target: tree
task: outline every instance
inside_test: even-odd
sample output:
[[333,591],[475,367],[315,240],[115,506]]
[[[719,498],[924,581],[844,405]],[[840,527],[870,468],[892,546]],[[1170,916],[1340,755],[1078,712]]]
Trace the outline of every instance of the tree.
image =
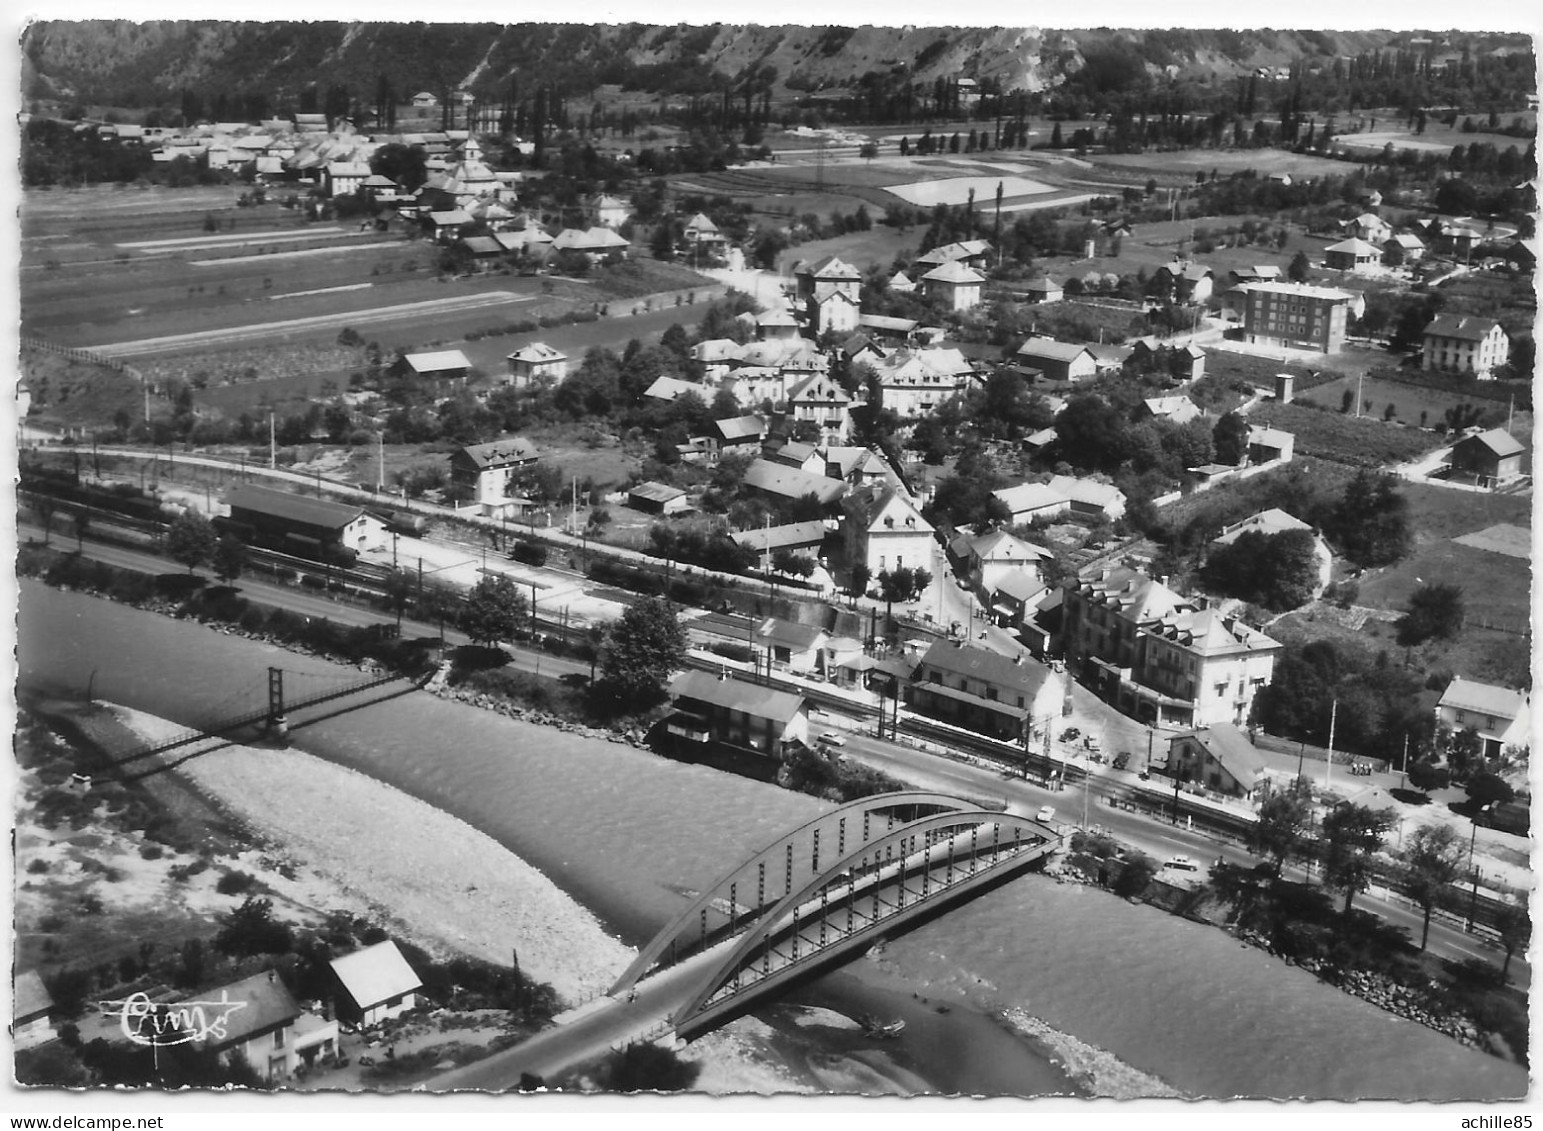
[[878,155],[878,148],[876,144],[872,142],[866,142],[860,146],[859,152],[859,156],[869,163]]
[[1298,251],[1291,261],[1288,270],[1288,276],[1291,281],[1301,283],[1306,281],[1310,274],[1311,266],[1310,261],[1305,251]]
[[248,895],[240,907],[229,913],[215,939],[215,946],[220,952],[236,956],[288,953],[292,949],[293,939],[289,924],[273,919],[271,899]]
[[1509,965],[1517,950],[1526,948],[1530,940],[1530,918],[1526,907],[1512,903],[1506,903],[1496,913],[1495,922],[1501,945],[1505,951],[1506,957],[1500,973],[1503,982],[1507,980]]
[[1483,743],[1476,728],[1469,725],[1451,736],[1447,752],[1448,763],[1453,779],[1465,780],[1483,768]]
[[49,544],[52,522],[58,506],[52,496],[44,494],[39,494],[32,497],[32,508],[38,519],[43,529],[45,547]]
[[1459,586],[1448,584],[1425,584],[1411,595],[1408,609],[1396,624],[1396,638],[1399,645],[1408,647],[1420,644],[1432,638],[1451,639],[1461,630],[1464,618],[1463,590]]
[[1302,778],[1289,789],[1273,791],[1260,807],[1257,820],[1250,831],[1247,844],[1250,851],[1274,859],[1278,871],[1288,859],[1300,853],[1308,835],[1310,820],[1310,799],[1300,787],[1305,784]]
[[1218,463],[1233,466],[1241,464],[1247,453],[1250,428],[1246,417],[1234,410],[1223,415],[1214,428],[1212,434],[1215,456]]
[[878,576],[882,597],[886,603],[886,621],[892,617],[892,606],[894,602],[909,600],[914,587],[913,573],[908,567],[898,567],[892,570],[881,571]]
[[1323,833],[1325,844],[1324,867],[1325,883],[1345,893],[1344,915],[1349,916],[1354,895],[1367,887],[1372,875],[1373,859],[1383,844],[1383,834],[1391,825],[1389,814],[1348,802],[1335,807],[1323,820]]
[[865,562],[857,562],[851,568],[851,575],[850,592],[854,597],[864,595],[872,578],[872,570]]
[[212,559],[217,545],[217,537],[211,522],[197,511],[189,509],[176,518],[167,531],[166,546],[168,555],[178,562],[187,566],[189,573]]
[[680,1092],[691,1088],[700,1072],[700,1065],[683,1059],[670,1049],[648,1042],[630,1043],[619,1051],[611,1054],[603,1068],[606,1090],[614,1092]]
[[1410,764],[1407,770],[1407,777],[1410,785],[1420,792],[1428,793],[1437,789],[1445,788],[1450,783],[1450,774],[1448,770],[1427,759],[1423,759]]
[[1408,501],[1397,489],[1398,481],[1390,475],[1363,469],[1346,485],[1343,496],[1331,513],[1326,524],[1329,533],[1339,544],[1345,556],[1355,564],[1366,568],[1390,565],[1405,557],[1412,549],[1413,539],[1408,516]]
[[493,648],[500,641],[511,640],[524,618],[526,610],[525,597],[513,580],[502,573],[482,576],[469,594],[460,617],[460,626],[475,643],[484,643]]
[[89,511],[82,509],[74,515],[75,532],[77,539],[77,552],[82,554],[84,535],[89,528],[91,521]]
[[1426,949],[1431,915],[1438,898],[1459,876],[1463,849],[1458,833],[1450,824],[1439,823],[1422,826],[1415,830],[1401,854],[1406,893],[1419,905],[1423,913],[1421,951]]
[[665,684],[672,673],[683,665],[686,652],[686,637],[673,604],[662,596],[634,602],[609,628],[602,661],[602,683],[626,709],[648,708],[663,698]]
[[1496,774],[1488,772],[1481,772],[1472,776],[1465,787],[1465,792],[1475,806],[1482,807],[1510,802],[1514,797],[1514,789],[1502,778]]
[[1208,584],[1228,595],[1277,611],[1294,609],[1311,600],[1319,579],[1319,564],[1315,539],[1310,531],[1294,530],[1271,535],[1258,531],[1244,531],[1230,544],[1213,552],[1203,571]]
[[240,577],[245,567],[247,559],[247,547],[238,539],[230,535],[219,537],[213,556],[213,565],[215,576],[224,583],[230,584]]

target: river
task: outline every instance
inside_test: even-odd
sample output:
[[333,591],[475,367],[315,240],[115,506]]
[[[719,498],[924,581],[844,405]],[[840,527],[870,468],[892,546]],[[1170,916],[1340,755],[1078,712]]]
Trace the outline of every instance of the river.
[[[1155,1078],[1187,1095],[1342,1098],[1485,1099],[1526,1094],[1525,1072],[1339,992],[1215,930],[1093,891],[1028,874],[891,941],[882,952],[810,984],[793,998],[814,1005],[859,1001],[907,1017],[908,1029],[888,1050],[939,1089],[979,1093],[1041,1094],[1069,1088],[1061,1070],[982,1015],[1001,1011],[1033,1028],[1032,1018],[1083,1043],[1107,1076]],[[678,764],[623,745],[591,741],[414,693],[303,724],[293,734],[294,745],[377,777],[460,817],[536,865],[628,942],[639,946],[730,863],[812,816],[827,803],[705,768]],[[349,676],[346,669],[238,637],[23,581],[18,660],[22,687],[54,695],[81,694],[93,675],[93,695],[191,725],[262,705],[268,665],[284,667],[290,695]],[[789,1054],[815,1060],[842,1039],[826,1035]],[[762,1015],[785,1021],[774,1006]]]

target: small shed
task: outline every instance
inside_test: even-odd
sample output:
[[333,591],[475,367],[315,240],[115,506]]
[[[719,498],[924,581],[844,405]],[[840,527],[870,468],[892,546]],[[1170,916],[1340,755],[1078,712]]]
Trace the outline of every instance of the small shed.
[[637,484],[628,491],[628,506],[646,513],[663,514],[679,513],[687,510],[689,506],[687,494],[684,490],[653,481]]
[[1491,486],[1519,477],[1522,473],[1522,463],[1526,448],[1503,428],[1494,428],[1464,438],[1452,448],[1449,463],[1454,470],[1472,474],[1481,485]]
[[417,376],[441,379],[464,379],[468,374],[472,364],[461,350],[448,350],[405,355],[404,360],[411,371]]
[[415,1008],[417,994],[422,988],[422,982],[393,941],[389,939],[333,960],[329,964],[338,986],[335,1009],[340,1019],[370,1027]]

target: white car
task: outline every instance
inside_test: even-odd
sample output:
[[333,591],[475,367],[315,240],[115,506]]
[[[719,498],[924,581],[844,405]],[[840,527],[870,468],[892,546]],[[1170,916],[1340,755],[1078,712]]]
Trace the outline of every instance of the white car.
[[840,747],[846,745],[846,738],[837,732],[832,731],[828,731],[819,735],[818,742],[822,744],[836,747]]
[[1049,823],[1054,819],[1055,813],[1054,807],[1046,805],[1040,808],[1036,813],[1035,820],[1040,823]]

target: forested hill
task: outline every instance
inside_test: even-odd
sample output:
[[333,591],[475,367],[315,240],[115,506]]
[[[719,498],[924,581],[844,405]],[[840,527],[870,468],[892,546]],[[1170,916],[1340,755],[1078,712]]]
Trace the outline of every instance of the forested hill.
[[870,94],[876,103],[900,86],[926,90],[941,79],[974,78],[985,93],[1048,89],[1079,73],[1104,85],[1172,76],[1202,81],[1298,64],[1311,66],[1388,50],[1486,55],[1498,50],[1530,51],[1526,36],[1360,32],[1188,30],[1181,29],[1056,31],[1030,28],[898,28],[496,24],[350,24],[333,22],[43,21],[29,25],[23,37],[23,97],[45,111],[79,104],[137,109],[174,105],[189,90],[206,105],[223,93],[232,107],[259,104],[279,113],[316,100],[318,92],[345,90],[356,103],[376,103],[388,82],[394,99],[468,89],[481,101],[517,102],[542,83],[565,98],[585,98],[599,88],[684,96],[723,92],[781,99],[808,93]]

